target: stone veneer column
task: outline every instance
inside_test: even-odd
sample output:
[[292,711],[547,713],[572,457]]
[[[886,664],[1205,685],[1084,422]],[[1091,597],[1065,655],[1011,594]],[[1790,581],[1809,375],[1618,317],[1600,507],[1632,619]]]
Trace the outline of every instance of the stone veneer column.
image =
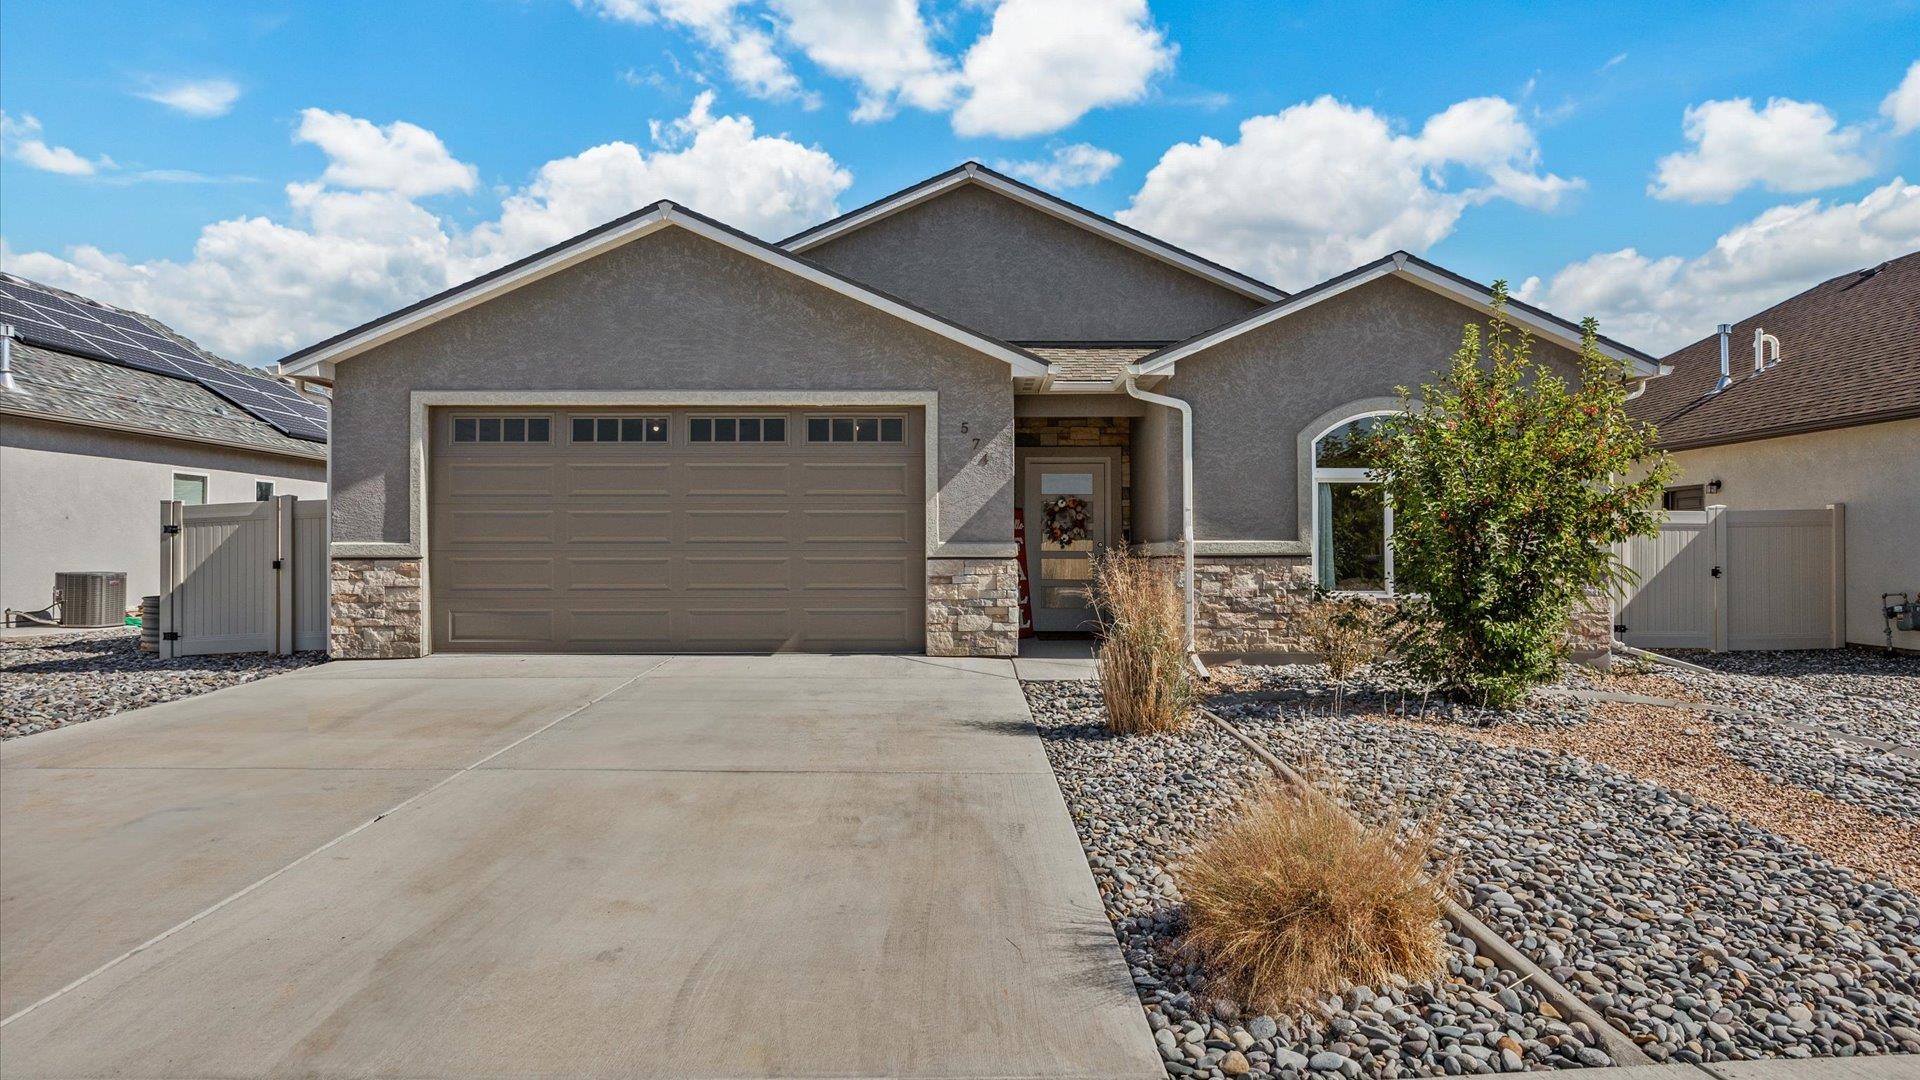
[[927,563],[927,598],[926,653],[931,656],[1016,657],[1019,637],[1018,594],[1018,560],[1009,558],[928,558]]
[[336,659],[403,658],[423,656],[421,565],[419,559],[378,559],[346,558],[331,561],[330,655]]
[[[1195,561],[1197,647],[1203,653],[1270,654],[1308,651],[1293,624],[1296,606],[1311,597],[1311,560],[1303,556],[1226,557],[1200,555]],[[1167,560],[1178,574],[1179,558]]]

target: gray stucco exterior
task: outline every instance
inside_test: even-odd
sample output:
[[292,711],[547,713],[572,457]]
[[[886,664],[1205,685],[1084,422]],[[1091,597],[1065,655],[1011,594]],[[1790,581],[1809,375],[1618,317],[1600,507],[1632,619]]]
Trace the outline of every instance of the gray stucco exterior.
[[1180,341],[1254,310],[1260,302],[1008,198],[972,185],[964,185],[806,250],[806,258],[979,331],[1007,341]]
[[[1160,392],[1189,401],[1194,412],[1196,537],[1200,541],[1305,541],[1307,529],[1299,513],[1300,439],[1317,420],[1344,407],[1392,398],[1397,386],[1416,387],[1435,378],[1458,348],[1464,324],[1484,317],[1472,308],[1411,283],[1389,276],[1358,287],[1183,359]],[[1136,460],[1162,464],[1140,469],[1135,481],[1136,539],[1151,542],[1179,538],[1180,433],[1172,412],[1162,409],[1135,424]],[[1535,339],[1534,356],[1570,374],[1577,372],[1577,356],[1559,345]]]
[[569,392],[747,392],[778,400],[779,391],[932,392],[938,395],[938,427],[928,441],[937,448],[937,555],[948,545],[992,545],[1001,556],[1011,554],[1013,388],[1006,363],[684,230],[668,227],[341,362],[334,377],[333,538],[335,544],[409,541],[410,396],[414,391]]

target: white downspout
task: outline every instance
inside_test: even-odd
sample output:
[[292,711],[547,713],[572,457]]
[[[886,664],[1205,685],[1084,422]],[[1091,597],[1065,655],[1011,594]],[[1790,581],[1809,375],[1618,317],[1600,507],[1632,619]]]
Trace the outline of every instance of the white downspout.
[[0,324],[0,391],[14,392],[18,389],[12,367],[12,344],[16,333],[12,324]]
[[1122,383],[1128,395],[1137,399],[1176,410],[1180,414],[1181,425],[1183,586],[1185,597],[1185,637],[1189,660],[1201,677],[1208,677],[1208,672],[1198,653],[1196,632],[1197,614],[1195,582],[1195,547],[1193,422],[1190,404],[1180,399],[1141,390],[1135,385],[1134,376],[1128,374]]

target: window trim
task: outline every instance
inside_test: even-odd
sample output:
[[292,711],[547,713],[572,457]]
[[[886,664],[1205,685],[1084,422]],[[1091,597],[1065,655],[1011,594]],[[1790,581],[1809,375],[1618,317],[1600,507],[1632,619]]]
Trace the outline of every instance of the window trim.
[[[1663,512],[1669,513],[1688,512],[1700,512],[1705,510],[1708,504],[1707,495],[1707,485],[1702,483],[1676,485],[1663,489],[1661,501]],[[1690,492],[1697,493],[1700,503],[1700,507],[1684,509],[1668,506],[1669,497],[1680,492]]]
[[[254,477],[255,489],[254,501],[259,502],[269,502],[278,496],[277,481],[271,479]],[[265,499],[260,496],[260,487],[263,483],[268,488]]]
[[[171,470],[169,492],[169,501],[180,502],[184,505],[210,505],[212,498],[211,474],[181,470]],[[198,503],[188,503],[177,498],[177,483],[182,477],[198,479],[202,486],[202,500]]]
[[[1318,588],[1321,581],[1320,504],[1319,489],[1324,484],[1379,484],[1383,481],[1370,468],[1322,468],[1318,464],[1318,442],[1328,434],[1353,422],[1371,417],[1398,414],[1403,410],[1398,399],[1370,399],[1321,416],[1306,430],[1312,433],[1310,437],[1303,433],[1304,452],[1301,467],[1305,482],[1304,499],[1308,512],[1301,517],[1306,524],[1313,582]],[[1345,595],[1388,597],[1397,595],[1392,541],[1394,520],[1391,500],[1383,498],[1384,530],[1384,589],[1334,590]],[[1390,401],[1393,407],[1379,407],[1380,401]]]
[[[647,446],[671,446],[675,438],[675,427],[672,415],[668,413],[593,413],[569,412],[563,425],[565,429],[565,442],[566,446],[597,447]],[[665,438],[658,440],[634,440],[616,439],[603,442],[597,439],[597,422],[603,420],[621,420],[660,421],[666,426]],[[581,441],[574,437],[573,424],[581,419],[596,422],[596,439]]]

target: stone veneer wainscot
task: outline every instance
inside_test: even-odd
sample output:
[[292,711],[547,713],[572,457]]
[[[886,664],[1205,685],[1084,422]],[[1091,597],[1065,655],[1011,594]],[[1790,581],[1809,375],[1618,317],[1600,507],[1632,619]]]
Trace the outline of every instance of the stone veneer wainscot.
[[1019,632],[1018,597],[1018,560],[1011,558],[928,558],[927,563],[927,618],[926,653],[931,656],[1013,657],[1018,654]]
[[341,558],[332,560],[331,570],[329,652],[335,659],[409,658],[423,655],[421,564],[418,559],[377,559]]

